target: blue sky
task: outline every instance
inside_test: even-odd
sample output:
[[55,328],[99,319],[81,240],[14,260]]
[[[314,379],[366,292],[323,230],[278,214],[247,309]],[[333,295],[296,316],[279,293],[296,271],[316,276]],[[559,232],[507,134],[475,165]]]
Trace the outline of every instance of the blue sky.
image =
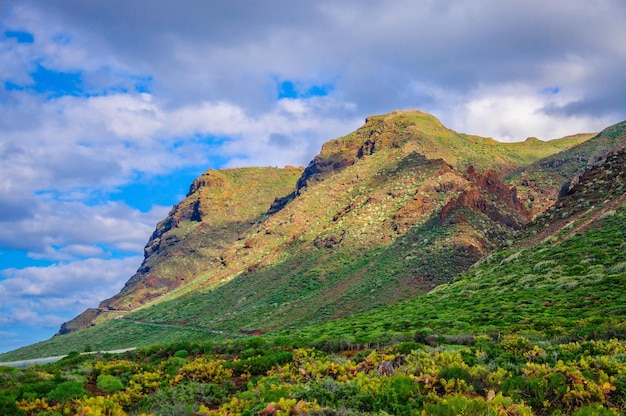
[[7,0],[0,3],[0,229],[0,353],[51,337],[63,322],[116,293],[141,264],[144,246],[158,221],[186,194],[192,180],[207,169],[224,167],[306,165],[326,141],[357,129],[368,115],[412,108],[431,112],[455,130],[513,142],[532,136],[548,139],[597,130],[626,119],[626,26],[626,5],[620,0],[495,1],[359,0],[305,2],[278,0],[269,4],[239,0],[227,2],[192,0],[78,2],[71,0]]

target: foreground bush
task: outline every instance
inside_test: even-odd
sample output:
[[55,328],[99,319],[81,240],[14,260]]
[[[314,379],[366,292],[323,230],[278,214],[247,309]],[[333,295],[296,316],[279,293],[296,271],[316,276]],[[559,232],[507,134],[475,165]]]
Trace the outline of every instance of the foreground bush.
[[338,414],[451,415],[610,415],[626,413],[626,345],[618,341],[584,341],[561,344],[537,343],[518,335],[509,335],[496,342],[485,336],[475,337],[475,345],[426,347],[416,343],[406,343],[379,349],[350,350],[330,353],[308,348],[286,351],[279,349],[240,350],[241,355],[205,354],[188,361],[173,351],[151,353],[161,358],[149,361],[141,351],[124,359],[109,357],[92,357],[73,366],[42,366],[0,373],[0,414],[53,415],[59,414],[112,415],[253,415]]

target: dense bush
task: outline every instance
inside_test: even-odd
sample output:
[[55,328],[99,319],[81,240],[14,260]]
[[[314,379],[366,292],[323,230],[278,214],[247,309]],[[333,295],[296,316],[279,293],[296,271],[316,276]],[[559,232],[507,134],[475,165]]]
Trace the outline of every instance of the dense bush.
[[177,350],[174,355],[176,357],[185,359],[188,357],[189,353],[187,350],[181,349],[182,350]]
[[84,396],[86,392],[82,383],[78,382],[69,381],[59,384],[58,386],[48,393],[46,397],[47,401],[55,403],[62,403],[67,401],[71,399],[75,399]]
[[169,415],[176,416],[189,415],[198,411],[200,406],[213,407],[222,403],[232,391],[228,387],[220,386],[211,383],[207,384],[193,382],[185,384],[181,384],[166,388],[160,389],[141,400],[138,404],[134,406],[133,410],[161,415]]
[[277,365],[281,365],[293,360],[293,353],[286,351],[277,351],[279,352],[270,353],[266,355],[252,357],[226,363],[226,367],[232,369],[237,376],[244,373],[248,373],[251,375],[263,375],[267,373],[267,371]]
[[8,395],[0,393],[0,415],[7,416],[21,416],[27,414],[23,410],[19,408],[16,402],[15,397]]
[[120,379],[114,376],[103,374],[97,377],[97,384],[96,382],[98,388],[106,393],[111,393],[119,391],[124,389],[124,386]]

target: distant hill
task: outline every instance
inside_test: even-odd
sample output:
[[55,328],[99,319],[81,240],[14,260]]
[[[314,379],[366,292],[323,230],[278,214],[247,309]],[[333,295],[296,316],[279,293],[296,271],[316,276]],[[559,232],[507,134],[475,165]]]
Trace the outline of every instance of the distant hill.
[[[399,111],[369,118],[361,128],[347,136],[327,142],[306,169],[256,168],[206,172],[192,184],[189,194],[160,222],[146,247],[144,263],[119,294],[63,326],[60,337],[0,356],[3,360],[28,358],[83,349],[86,344],[98,349],[135,347],[186,339],[215,339],[284,331],[302,337],[346,337],[351,340],[369,339],[382,332],[406,332],[421,328],[446,333],[511,326],[513,311],[504,310],[513,300],[505,297],[505,286],[521,291],[521,283],[541,278],[540,270],[513,277],[512,265],[517,257],[532,269],[540,261],[537,252],[553,255],[577,234],[561,242],[557,222],[574,215],[574,209],[553,213],[589,181],[588,176],[619,155],[618,148],[624,141],[623,123],[594,136],[587,134],[546,142],[532,138],[520,143],[500,143],[491,139],[457,133],[443,126],[435,117],[418,111]],[[597,215],[599,225],[622,219],[618,202],[614,209]],[[599,201],[605,191],[599,186],[588,191]],[[460,308],[467,298],[470,318]],[[552,237],[558,245],[541,246]],[[560,271],[557,280],[573,277]],[[560,193],[567,196],[551,208]],[[510,248],[526,245],[526,252]],[[499,301],[491,313],[493,296]],[[534,322],[518,328],[533,328]]]
[[623,143],[626,132],[626,122],[621,122],[602,131],[591,140],[586,140],[593,135],[578,135],[563,139],[566,143],[570,139],[578,140],[583,137],[583,142],[576,146],[571,146],[544,158],[539,159],[528,165],[505,176],[505,182],[515,186],[520,199],[525,200],[527,208],[535,215],[542,212],[556,201],[560,193],[566,191],[570,181],[586,169],[593,165],[615,147]]

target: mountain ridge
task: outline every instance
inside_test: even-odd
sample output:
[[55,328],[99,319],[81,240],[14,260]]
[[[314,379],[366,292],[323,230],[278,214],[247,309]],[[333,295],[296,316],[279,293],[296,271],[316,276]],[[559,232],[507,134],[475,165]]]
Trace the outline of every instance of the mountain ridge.
[[[325,143],[320,152],[302,173],[287,203],[297,197],[306,198],[302,194],[313,185],[341,172],[360,163],[366,158],[377,157],[386,152],[395,153],[397,158],[415,159],[404,163],[408,166],[414,166],[420,157],[439,165],[446,183],[431,187],[435,194],[457,192],[460,196],[442,209],[442,219],[454,218],[449,211],[458,211],[462,207],[481,210],[490,210],[490,214],[513,229],[518,229],[528,216],[512,191],[508,199],[512,201],[508,208],[519,211],[521,218],[513,219],[511,213],[501,214],[475,187],[473,191],[457,189],[454,184],[462,183],[461,188],[469,183],[462,175],[457,173],[450,163],[457,163],[457,168],[468,169],[467,175],[473,175],[476,170],[486,170],[489,166],[501,170],[513,170],[520,167],[519,162],[509,155],[515,152],[508,149],[504,156],[499,152],[493,152],[494,147],[513,148],[521,145],[500,144],[492,139],[483,139],[476,136],[461,135],[445,127],[434,116],[418,111],[396,111],[390,114],[368,117],[364,125],[352,134]],[[459,249],[452,249],[461,260],[459,267],[450,263],[444,280],[466,268],[493,246],[483,236],[477,236],[475,231],[465,231],[467,235]],[[424,216],[429,206],[434,209],[437,204],[420,195],[417,200],[392,215],[396,222],[391,228],[406,231],[415,224],[416,210]],[[260,237],[258,231],[237,248],[236,244],[219,255],[222,265],[227,264],[227,259],[239,257],[241,252],[261,247],[267,236],[281,232],[272,230],[272,222],[268,221],[268,226]],[[340,229],[333,233],[328,230],[314,237],[313,245],[317,248],[332,249],[350,235],[346,229]],[[291,235],[280,237],[293,240],[304,237],[306,225],[299,223],[300,212],[291,212],[289,221],[291,228],[295,228]],[[253,261],[230,273],[248,275],[259,267],[272,262],[266,259],[261,261]],[[349,211],[355,208],[356,197],[333,215],[332,222],[336,222]],[[280,209],[273,209],[281,197],[277,196],[267,212],[275,215],[288,205],[282,200]],[[117,312],[135,308],[120,308],[105,302],[100,305],[100,309]],[[207,280],[215,283],[198,283],[199,288],[219,284],[216,280],[230,279],[219,275]],[[202,177],[211,177],[211,173],[201,177],[192,184],[187,199],[197,191]],[[418,266],[421,275],[428,280],[441,271],[424,271]],[[149,243],[146,248],[146,259],[150,258],[154,244]],[[212,183],[218,187],[226,182],[212,177]],[[341,186],[334,186],[326,191],[327,196]],[[163,224],[176,220],[176,225],[182,221],[168,217]],[[395,239],[388,232],[382,239]],[[350,182],[359,181],[359,171]],[[197,213],[188,215],[189,221]],[[381,181],[386,171],[382,168]],[[324,215],[317,211],[316,218]],[[425,286],[421,290],[426,291],[431,287]],[[500,186],[499,191],[504,192],[504,186]],[[362,228],[359,238],[365,234]],[[330,311],[331,317],[338,313]],[[364,205],[372,200],[368,197]],[[212,175],[219,176],[219,170]],[[492,182],[497,175],[492,174]],[[417,209],[408,207],[418,205]],[[460,251],[468,251],[469,255]]]
[[[434,117],[418,111],[397,111],[390,114],[370,117],[355,133],[327,142],[308,167],[292,174],[282,190],[262,200],[264,205],[232,243],[214,256],[217,267],[200,273],[188,282],[146,302],[133,311],[114,309],[78,326],[97,325],[88,329],[89,334],[112,334],[113,327],[122,332],[141,325],[162,331],[190,331],[200,337],[239,334],[279,330],[286,325],[299,328],[419,296],[452,279],[497,247],[510,245],[515,235],[536,214],[538,203],[529,206],[529,192],[519,192],[519,183],[535,173],[524,169],[535,164],[538,172],[544,156],[571,151],[579,144],[591,141],[589,134],[569,137],[552,143],[533,140],[511,144],[460,134],[446,128]],[[577,158],[563,157],[560,166],[571,163],[576,173],[585,167],[591,153],[611,146],[623,136],[618,135],[609,140],[601,137]],[[152,237],[159,238],[171,231],[199,226],[192,208],[174,228]],[[546,182],[550,195],[558,195],[564,183]],[[147,259],[159,252],[147,247]],[[188,199],[197,191],[192,183]],[[175,245],[185,245],[186,234]],[[193,208],[193,200],[187,200],[185,206]],[[448,148],[441,143],[454,144]]]
[[[359,171],[358,167],[368,166],[364,162],[365,158],[378,158],[383,166],[389,162],[387,153],[395,154],[398,159],[405,159],[406,168],[423,162],[437,168],[450,183],[441,185],[438,193],[445,192],[445,187],[449,187],[448,191],[463,192],[454,187],[454,183],[469,184],[462,174],[457,174],[448,161],[458,163],[461,168],[472,166],[472,172],[476,169],[472,163],[477,161],[477,151],[468,152],[468,147],[458,143],[460,138],[469,140],[473,146],[479,146],[481,152],[499,145],[491,139],[481,139],[474,136],[460,135],[446,128],[433,116],[417,111],[401,112],[397,111],[388,115],[368,117],[364,126],[351,135],[325,143],[319,155],[315,157],[299,178],[293,195],[303,199],[309,199],[304,193],[310,188],[331,176],[341,175],[346,169],[357,171],[349,182],[354,183],[360,182],[359,176],[366,177],[374,173],[379,176],[377,181],[384,181],[385,170],[378,172]],[[274,230],[272,222],[268,221],[263,233],[246,238],[243,247],[226,249],[225,257],[238,257],[243,250],[248,251],[261,248],[268,239],[267,235],[280,234],[280,230]],[[340,229],[330,233],[329,228],[342,228],[330,226],[314,237],[313,245],[318,249],[323,248],[329,249],[342,244],[343,238],[350,239],[350,230]],[[307,226],[300,221],[301,212],[291,212],[289,222],[292,229],[291,235],[281,237],[292,240],[305,237]],[[358,202],[358,198],[346,202],[332,217],[334,223],[361,204],[360,208],[372,203],[372,197],[368,196],[364,201]],[[498,153],[491,152],[496,167],[503,165],[510,167],[518,166],[512,157],[500,157]],[[409,217],[415,219],[416,215],[404,215],[410,210],[406,208],[393,214],[395,218],[401,218],[405,223]],[[417,204],[420,210],[427,211],[428,203],[437,203],[420,198]],[[345,181],[325,191],[326,196],[347,185]],[[518,228],[520,220],[504,219],[505,215],[498,214],[499,218],[511,225],[518,223],[514,228]],[[264,263],[252,262],[242,272],[246,273]],[[460,205],[469,203],[470,194],[465,192],[460,200]],[[475,189],[473,198],[485,201]],[[393,224],[394,231],[402,229],[403,225]],[[478,163],[479,169],[486,170],[486,163]],[[314,214],[318,218],[323,217],[324,213],[318,211]],[[390,240],[396,238],[388,232],[385,238]],[[464,156],[457,155],[462,147],[465,152]],[[479,202],[474,200],[474,208],[478,208]],[[453,144],[453,151],[444,148]],[[484,252],[484,248],[478,247],[477,252]],[[365,230],[361,229],[360,237],[364,236]],[[309,209],[314,203],[305,204]],[[195,189],[192,184],[190,195]],[[275,214],[281,210],[269,211]],[[492,208],[493,214],[498,210]]]

